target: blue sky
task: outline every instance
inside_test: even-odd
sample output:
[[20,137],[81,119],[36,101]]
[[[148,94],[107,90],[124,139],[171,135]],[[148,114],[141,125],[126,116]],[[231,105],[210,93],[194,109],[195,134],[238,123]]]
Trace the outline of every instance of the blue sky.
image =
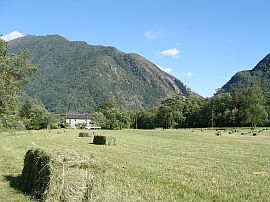
[[222,87],[236,72],[247,69],[252,69],[264,56],[270,52],[270,0],[264,0],[133,0],[4,0],[0,0],[0,34],[6,35],[16,31],[15,36],[28,35],[38,35],[59,34],[70,40],[81,40],[93,45],[113,46],[124,52],[135,52],[143,56],[170,73],[180,79],[194,91],[205,97],[211,97],[216,89]]

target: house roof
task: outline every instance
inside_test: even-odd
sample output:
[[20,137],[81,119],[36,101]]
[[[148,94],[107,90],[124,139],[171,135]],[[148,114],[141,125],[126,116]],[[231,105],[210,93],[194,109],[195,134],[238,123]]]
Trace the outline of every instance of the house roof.
[[66,117],[66,119],[90,119],[90,118],[89,114],[67,114]]

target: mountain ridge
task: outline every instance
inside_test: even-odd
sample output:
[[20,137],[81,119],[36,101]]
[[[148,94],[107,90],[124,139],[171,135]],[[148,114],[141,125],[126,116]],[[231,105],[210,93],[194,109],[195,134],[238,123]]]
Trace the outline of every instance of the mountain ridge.
[[233,76],[231,78],[225,85],[223,85],[221,89],[225,90],[225,91],[233,93],[238,90],[253,85],[257,85],[261,87],[265,94],[267,98],[270,98],[270,54],[268,54],[263,58],[262,58],[254,68],[250,70],[245,70],[238,72]]
[[75,112],[95,111],[102,100],[109,98],[113,100],[118,104],[125,107],[139,109],[156,105],[161,101],[176,94],[186,97],[192,95],[198,96],[192,92],[182,81],[171,75],[163,71],[150,61],[135,53],[125,53],[111,46],[90,45],[83,41],[70,41],[59,35],[36,36],[31,35],[9,41],[10,51],[16,53],[24,50],[28,50],[32,58],[32,63],[38,66],[38,71],[30,80],[24,90],[28,95],[42,101],[48,110],[60,113]]

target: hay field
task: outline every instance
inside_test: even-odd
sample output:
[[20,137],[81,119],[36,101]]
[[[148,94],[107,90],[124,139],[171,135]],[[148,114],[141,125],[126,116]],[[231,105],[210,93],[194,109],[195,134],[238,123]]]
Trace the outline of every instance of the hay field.
[[[80,130],[63,130],[20,132],[13,133],[1,132],[0,137],[0,201],[30,201],[29,196],[23,195],[18,189],[19,176],[22,170],[24,155],[28,149],[38,148],[71,150],[82,155],[93,155],[99,165],[105,169],[104,186],[101,191],[101,201],[270,201],[270,130],[265,130],[253,137],[251,133],[246,133],[249,129],[241,129],[235,133],[229,134],[229,131],[222,131],[222,136],[217,136],[215,130],[184,129],[180,130],[132,130],[110,131],[100,131],[98,135],[115,136],[117,146],[109,146],[89,144],[93,138],[78,137]],[[245,135],[240,134],[245,130]]]

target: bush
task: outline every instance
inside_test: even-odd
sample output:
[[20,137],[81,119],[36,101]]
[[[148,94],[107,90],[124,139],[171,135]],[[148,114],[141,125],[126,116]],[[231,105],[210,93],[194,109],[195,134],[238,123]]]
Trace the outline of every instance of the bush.
[[77,125],[76,123],[76,128],[79,129],[84,129],[86,125],[85,123],[78,123]]
[[103,136],[96,136],[98,135],[94,136],[93,143],[93,144],[102,145],[115,145],[116,143],[116,139],[115,137]]
[[100,197],[100,190],[98,189],[102,184],[102,180],[104,172],[97,167],[94,162],[93,157],[81,157],[76,154],[69,151],[61,151],[52,153],[46,152],[43,150],[37,149],[27,151],[24,161],[24,166],[22,172],[22,187],[25,192],[37,199],[49,201],[88,201]]
[[50,128],[53,129],[58,129],[58,124],[56,123],[52,123],[51,125],[50,123]]

